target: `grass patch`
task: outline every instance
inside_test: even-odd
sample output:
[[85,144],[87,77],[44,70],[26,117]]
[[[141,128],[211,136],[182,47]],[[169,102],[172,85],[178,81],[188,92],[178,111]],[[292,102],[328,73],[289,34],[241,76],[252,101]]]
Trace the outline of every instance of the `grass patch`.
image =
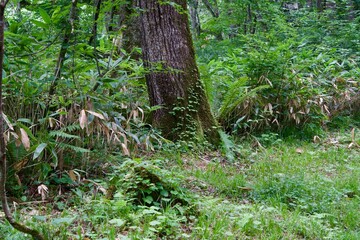
[[[16,208],[27,218],[22,220],[41,229],[49,239],[133,239],[359,239],[360,223],[360,150],[355,145],[349,148],[348,133],[331,134],[317,143],[283,140],[272,144],[268,142],[266,148],[253,144],[253,139],[236,146],[238,149],[231,163],[217,153],[179,155],[166,151],[141,159],[115,159],[108,171],[107,178],[79,183],[78,187],[73,187],[64,199],[55,200],[44,205],[22,205]],[[28,237],[13,230],[3,219],[0,223],[0,239],[28,239]]]

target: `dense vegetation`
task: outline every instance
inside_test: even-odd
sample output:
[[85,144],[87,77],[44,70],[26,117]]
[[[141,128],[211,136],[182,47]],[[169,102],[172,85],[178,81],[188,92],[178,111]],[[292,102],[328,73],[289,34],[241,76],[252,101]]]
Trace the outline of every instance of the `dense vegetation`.
[[[188,120],[188,114],[193,117],[201,107],[192,90],[186,107],[177,104],[168,114],[176,116],[176,141],[169,141],[152,119],[162,107],[153,104],[148,99],[147,77],[152,73],[177,75],[176,69],[169,69],[162,63],[151,65],[142,60],[139,39],[139,18],[144,10],[125,0],[70,1],[10,0],[5,11],[5,51],[3,75],[3,112],[8,170],[6,189],[9,203],[15,219],[38,231],[46,239],[360,239],[360,167],[358,130],[360,126],[360,66],[360,1],[276,1],[188,0],[188,12],[180,6],[184,1],[161,1],[160,5],[169,7],[189,16],[201,80],[213,114],[219,123],[218,130],[222,142],[218,145],[203,136],[195,125]],[[0,219],[0,239],[29,239],[28,235],[13,229],[8,221]]]

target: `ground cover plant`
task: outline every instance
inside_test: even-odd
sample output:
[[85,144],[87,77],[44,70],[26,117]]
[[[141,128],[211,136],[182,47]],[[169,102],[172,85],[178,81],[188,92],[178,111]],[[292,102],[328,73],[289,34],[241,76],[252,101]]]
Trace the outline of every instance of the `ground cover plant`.
[[[24,202],[25,206],[20,203],[16,210],[30,226],[37,226],[41,232],[47,230],[48,237],[52,239],[152,239],[160,238],[171,239],[213,239],[217,238],[230,239],[304,239],[357,239],[359,235],[359,223],[360,191],[359,138],[354,143],[349,130],[326,135],[319,142],[283,141],[263,147],[253,148],[254,140],[248,139],[241,146],[237,162],[231,163],[217,152],[205,152],[197,154],[179,154],[176,158],[171,151],[133,160],[116,156],[112,160],[111,173],[107,178],[90,180],[74,181],[72,188],[64,197],[68,200],[56,199],[36,205]],[[13,230],[9,224],[1,222],[2,237],[8,239],[27,239],[28,237]]]
[[0,192],[3,213],[0,218],[0,239],[156,239],[360,239],[360,164],[359,20],[359,1],[292,1],[176,0],[172,1],[82,0],[65,1],[19,0],[0,1],[0,45]]

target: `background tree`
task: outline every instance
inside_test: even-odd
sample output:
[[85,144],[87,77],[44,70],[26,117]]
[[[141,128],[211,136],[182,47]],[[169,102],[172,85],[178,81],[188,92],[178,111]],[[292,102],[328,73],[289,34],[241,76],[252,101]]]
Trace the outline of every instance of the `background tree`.
[[195,55],[188,21],[186,0],[177,0],[169,4],[160,3],[156,0],[139,0],[139,6],[141,9],[140,19],[141,25],[141,45],[143,53],[143,61],[149,72],[146,75],[148,89],[151,106],[161,106],[153,113],[153,124],[162,130],[164,136],[174,140],[184,139],[185,140],[196,136],[203,135],[210,141],[214,143],[218,142],[219,138],[216,126],[216,122],[210,110],[209,104],[202,85],[195,59]]

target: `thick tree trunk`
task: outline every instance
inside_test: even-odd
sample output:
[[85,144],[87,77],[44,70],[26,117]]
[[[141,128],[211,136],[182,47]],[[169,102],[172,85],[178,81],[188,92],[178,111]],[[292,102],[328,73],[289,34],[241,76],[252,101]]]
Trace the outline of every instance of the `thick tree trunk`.
[[199,72],[195,60],[195,54],[189,26],[187,11],[186,0],[175,0],[170,4],[160,4],[158,0],[139,0],[139,6],[141,9],[140,21],[141,25],[141,42],[143,53],[144,64],[148,68],[149,72],[146,77],[151,106],[161,106],[161,108],[155,111],[153,115],[153,125],[161,129],[165,137],[174,140],[187,140],[202,135],[206,137],[210,142],[215,143],[219,142],[219,135],[216,128],[217,124],[210,110],[209,104],[199,77]]

